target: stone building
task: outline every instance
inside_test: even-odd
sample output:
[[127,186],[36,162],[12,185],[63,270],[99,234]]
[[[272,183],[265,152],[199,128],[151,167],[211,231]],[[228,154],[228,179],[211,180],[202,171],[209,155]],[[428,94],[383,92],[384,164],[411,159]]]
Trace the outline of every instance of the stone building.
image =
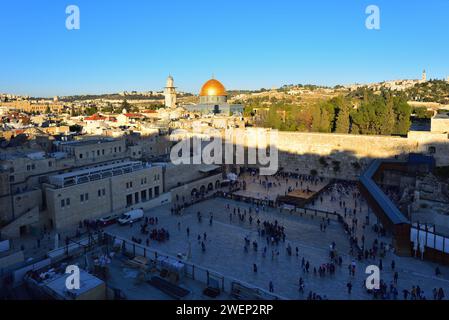
[[64,152],[73,157],[77,165],[83,165],[103,161],[121,159],[126,156],[126,144],[124,139],[102,138],[96,138],[92,139],[85,139],[77,141],[61,142],[56,144],[58,151]]
[[431,122],[431,132],[438,133],[449,133],[449,111],[447,112],[441,112],[437,113],[432,117]]
[[48,218],[51,225],[58,229],[72,227],[85,219],[92,220],[112,213],[121,214],[128,210],[139,208],[147,209],[161,204],[152,200],[156,199],[163,193],[163,183],[162,168],[158,166],[153,166],[147,163],[136,161],[126,161],[124,162],[84,169],[58,175],[51,176],[48,183],[43,186],[48,209]]

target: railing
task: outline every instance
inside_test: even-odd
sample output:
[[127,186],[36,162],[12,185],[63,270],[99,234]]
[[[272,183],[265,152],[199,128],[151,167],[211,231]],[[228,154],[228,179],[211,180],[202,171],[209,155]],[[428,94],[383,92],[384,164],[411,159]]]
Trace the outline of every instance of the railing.
[[185,267],[183,272],[186,277],[205,284],[208,286],[212,284],[218,284],[223,292],[230,294],[233,294],[233,289],[237,284],[250,290],[261,299],[274,300],[285,300],[286,298],[249,284],[231,277],[225,276],[220,273],[215,271],[167,254],[163,253],[159,251],[133,242],[127,239],[107,233],[104,233],[108,247],[113,246],[118,242],[122,243],[120,246],[123,253],[133,256],[142,256],[148,259],[159,268],[161,268],[161,258],[167,258],[182,263]]

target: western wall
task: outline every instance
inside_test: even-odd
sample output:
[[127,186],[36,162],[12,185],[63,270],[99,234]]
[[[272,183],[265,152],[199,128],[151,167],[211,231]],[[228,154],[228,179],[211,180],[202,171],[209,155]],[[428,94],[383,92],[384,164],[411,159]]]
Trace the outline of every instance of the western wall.
[[[284,132],[278,131],[274,142],[278,150],[279,167],[285,171],[306,174],[314,174],[325,177],[355,180],[373,159],[392,159],[407,160],[409,153],[417,153],[433,156],[437,166],[449,166],[449,135],[445,133],[424,132],[414,131],[409,132],[407,137],[391,136],[358,135],[344,134],[322,133]],[[267,146],[269,142],[256,143],[247,138],[261,129],[268,137],[270,132],[275,132],[268,129],[252,128],[234,129],[232,142],[237,146],[234,150],[234,156],[238,147],[244,145],[246,150],[244,166],[254,167],[254,163],[248,163],[247,149],[252,149],[256,146]],[[215,129],[201,132],[201,134],[189,132],[187,136],[214,136]],[[221,130],[222,143],[231,141],[226,139],[226,133]],[[242,165],[236,165],[237,172]],[[207,145],[210,142],[202,142]]]
[[310,174],[311,170],[316,170],[319,176],[355,179],[374,158],[388,158],[407,159],[408,153],[418,153],[434,156],[437,166],[449,165],[449,143],[448,134],[436,134],[425,132],[409,132],[408,137],[377,136],[340,134],[309,133],[290,132],[278,132],[279,165],[286,171]]

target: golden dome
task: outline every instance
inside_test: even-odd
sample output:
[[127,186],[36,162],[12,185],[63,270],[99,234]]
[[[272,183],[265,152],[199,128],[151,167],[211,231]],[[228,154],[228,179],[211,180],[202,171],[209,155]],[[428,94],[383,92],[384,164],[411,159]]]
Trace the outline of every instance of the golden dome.
[[210,79],[203,85],[200,92],[200,96],[227,96],[226,90],[222,83],[217,80],[213,79]]

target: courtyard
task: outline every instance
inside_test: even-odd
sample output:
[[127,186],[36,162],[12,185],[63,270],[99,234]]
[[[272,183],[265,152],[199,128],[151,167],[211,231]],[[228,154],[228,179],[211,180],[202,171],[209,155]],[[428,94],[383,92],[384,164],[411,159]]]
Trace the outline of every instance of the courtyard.
[[[222,198],[213,198],[186,208],[181,215],[172,215],[169,205],[156,208],[145,213],[147,218],[157,218],[157,224],[149,228],[165,229],[169,234],[169,239],[165,241],[147,240],[148,236],[141,234],[140,223],[129,226],[114,225],[104,230],[111,234],[130,239],[140,239],[145,246],[173,256],[184,254],[190,262],[219,273],[226,277],[237,279],[268,291],[272,281],[274,293],[289,299],[307,299],[310,292],[318,294],[321,298],[336,299],[373,299],[365,288],[365,269],[367,265],[378,264],[378,260],[367,260],[359,261],[351,255],[349,237],[340,223],[336,221],[329,221],[324,232],[320,229],[321,220],[260,206],[258,210],[255,205]],[[442,276],[434,276],[435,264],[407,257],[401,258],[388,251],[383,259],[381,278],[388,285],[393,282],[394,271],[399,273],[397,288],[401,299],[403,289],[411,290],[412,286],[419,286],[428,299],[432,299],[432,289],[442,287],[446,293],[449,289],[449,268],[441,267]],[[276,223],[285,228],[285,242],[281,239],[277,245],[268,240],[259,231],[263,222]],[[341,266],[337,266],[332,274],[319,275],[313,271],[330,262],[330,247],[333,242],[342,262]],[[323,199],[323,207],[337,210],[338,202]],[[349,275],[348,266],[355,264],[356,270],[355,275]],[[299,278],[304,280],[304,292],[299,292]],[[302,266],[304,260],[310,267],[308,273]],[[257,252],[251,244],[245,249],[247,240],[249,244],[257,243]],[[352,292],[348,294],[347,283],[352,283]],[[238,209],[242,215],[245,213],[245,221],[239,219]],[[395,261],[395,271],[390,268],[392,259]],[[293,249],[290,256],[286,250],[289,245]],[[387,243],[391,240],[383,237],[382,241]],[[257,272],[254,271],[254,263],[257,267]],[[374,233],[369,239],[377,237]],[[259,227],[256,220],[260,221]]]

